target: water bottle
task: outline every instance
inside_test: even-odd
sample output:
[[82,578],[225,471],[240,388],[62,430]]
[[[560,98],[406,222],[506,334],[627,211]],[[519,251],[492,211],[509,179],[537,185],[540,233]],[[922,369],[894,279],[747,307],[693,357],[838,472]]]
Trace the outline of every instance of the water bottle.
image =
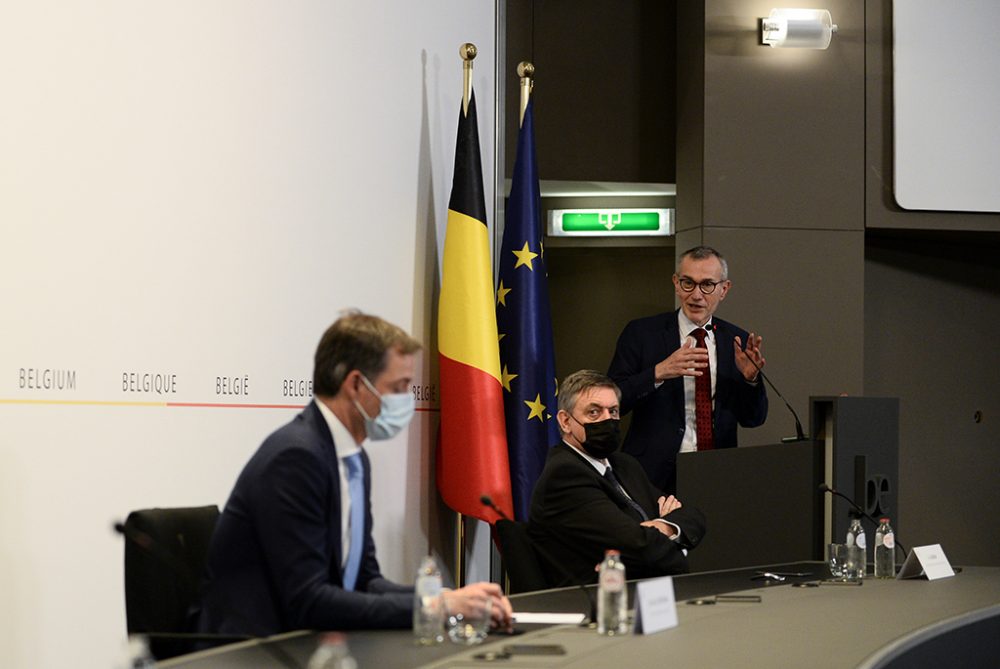
[[849,514],[852,520],[847,532],[845,544],[849,546],[855,545],[861,548],[865,553],[865,561],[861,566],[860,573],[863,578],[866,571],[866,562],[867,558],[866,545],[866,534],[860,522],[860,516],[852,510]]
[[348,648],[345,635],[337,632],[332,632],[321,635],[316,649],[309,659],[307,665],[307,669],[357,669],[357,662],[351,655]]
[[442,594],[442,579],[440,570],[433,556],[424,556],[416,575],[414,594],[413,617],[413,633],[417,642],[422,645],[431,645],[443,642],[444,618],[444,608]]
[[597,607],[597,629],[599,634],[606,635],[616,635],[628,633],[627,608],[627,593],[625,567],[617,550],[607,550],[604,559],[599,568],[598,596]]
[[883,516],[875,533],[875,545],[874,549],[875,573],[875,578],[889,579],[895,577],[895,545],[893,528],[889,525],[889,518]]

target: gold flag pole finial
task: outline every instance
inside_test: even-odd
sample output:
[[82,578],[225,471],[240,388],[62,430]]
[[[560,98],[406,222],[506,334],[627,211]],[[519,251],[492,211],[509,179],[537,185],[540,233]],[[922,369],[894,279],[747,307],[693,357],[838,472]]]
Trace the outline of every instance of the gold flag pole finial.
[[531,62],[523,61],[517,67],[517,72],[520,79],[520,117],[519,126],[523,124],[524,116],[530,97],[533,87],[534,66]]
[[472,77],[473,61],[477,54],[477,49],[475,45],[471,43],[465,43],[460,46],[459,54],[463,61],[463,115],[467,116],[469,101],[472,91]]

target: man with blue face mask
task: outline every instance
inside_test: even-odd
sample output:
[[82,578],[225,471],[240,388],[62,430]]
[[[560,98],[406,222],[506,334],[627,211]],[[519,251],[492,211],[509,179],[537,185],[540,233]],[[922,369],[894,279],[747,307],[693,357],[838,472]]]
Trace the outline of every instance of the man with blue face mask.
[[594,370],[582,370],[569,375],[559,386],[557,420],[564,440],[551,448],[533,493],[528,527],[550,586],[563,586],[597,581],[596,565],[602,560],[607,549],[619,550],[629,578],[643,578],[688,572],[686,551],[699,543],[705,532],[704,514],[655,488],[636,459],[619,451],[620,391],[610,378]]
[[[370,461],[364,449],[371,442],[392,438],[407,426],[416,409],[410,387],[419,343],[398,327],[374,316],[353,312],[340,318],[324,334],[315,353],[313,381],[314,400],[291,422],[269,436],[245,466],[220,517],[209,548],[198,627],[201,632],[263,636],[298,629],[338,629],[408,627],[412,624],[413,587],[392,583],[381,575],[372,538]],[[478,583],[443,594],[450,613],[480,608],[490,599],[495,626],[510,627],[511,606],[496,583]]]

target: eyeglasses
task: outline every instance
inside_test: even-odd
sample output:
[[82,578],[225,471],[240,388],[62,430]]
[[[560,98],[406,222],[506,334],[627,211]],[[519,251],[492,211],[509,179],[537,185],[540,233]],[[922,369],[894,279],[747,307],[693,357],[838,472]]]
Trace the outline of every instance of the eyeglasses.
[[682,277],[678,279],[678,283],[681,289],[685,292],[692,292],[696,286],[700,289],[701,293],[707,295],[713,293],[718,285],[725,281],[715,281],[707,280],[697,283],[692,279],[688,277]]

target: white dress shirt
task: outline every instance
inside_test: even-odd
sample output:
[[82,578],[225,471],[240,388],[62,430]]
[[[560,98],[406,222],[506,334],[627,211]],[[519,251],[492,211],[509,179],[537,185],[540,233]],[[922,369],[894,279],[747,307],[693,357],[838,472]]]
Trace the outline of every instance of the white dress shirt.
[[339,462],[339,477],[340,481],[342,561],[341,568],[345,565],[350,551],[351,539],[350,523],[351,501],[347,478],[347,468],[343,460],[361,451],[361,446],[357,444],[351,434],[336,415],[321,401],[314,399],[330,430],[333,439],[335,452]]

